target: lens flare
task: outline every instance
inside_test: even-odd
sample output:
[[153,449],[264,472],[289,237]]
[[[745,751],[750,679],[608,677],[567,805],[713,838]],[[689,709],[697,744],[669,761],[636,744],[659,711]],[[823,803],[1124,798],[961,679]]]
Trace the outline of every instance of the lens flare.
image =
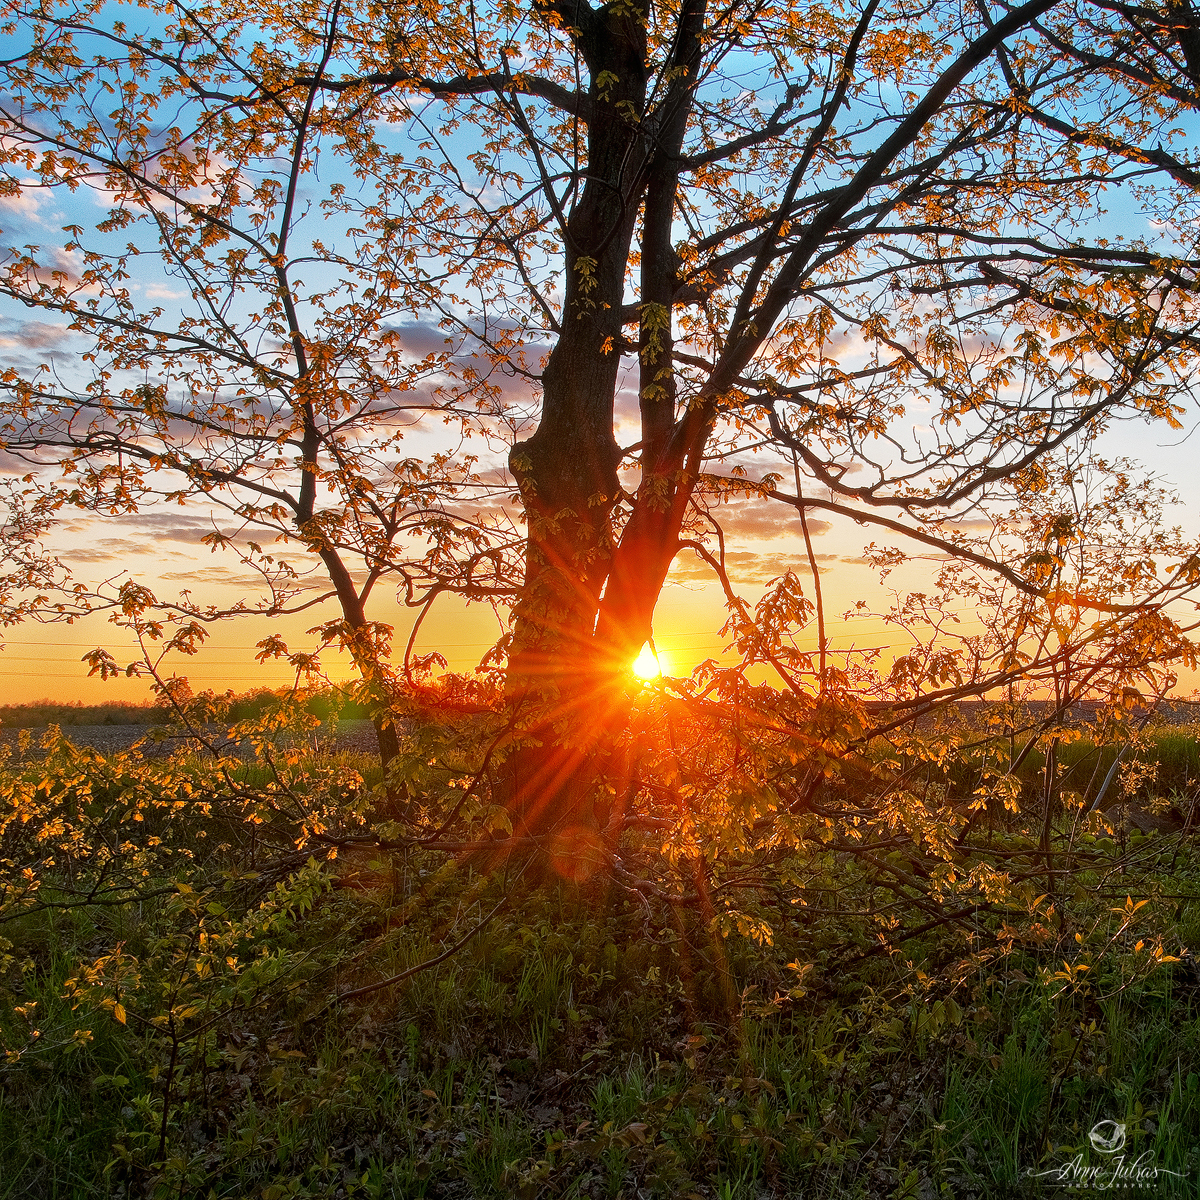
[[634,675],[638,678],[644,680],[652,680],[660,677],[662,673],[662,664],[648,641],[642,648],[638,656],[634,661],[631,668]]

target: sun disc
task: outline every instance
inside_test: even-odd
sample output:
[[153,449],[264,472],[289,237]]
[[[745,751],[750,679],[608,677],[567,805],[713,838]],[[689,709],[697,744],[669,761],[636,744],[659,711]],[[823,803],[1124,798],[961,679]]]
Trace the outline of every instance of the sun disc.
[[660,677],[662,673],[661,662],[648,642],[642,648],[638,656],[634,661],[631,668],[634,675],[643,680],[651,680]]

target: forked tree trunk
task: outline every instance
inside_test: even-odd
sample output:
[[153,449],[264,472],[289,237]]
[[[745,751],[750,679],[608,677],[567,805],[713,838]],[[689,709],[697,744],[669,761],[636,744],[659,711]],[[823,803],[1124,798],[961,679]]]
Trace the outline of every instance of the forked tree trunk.
[[545,370],[543,420],[533,437],[515,447],[509,460],[522,491],[528,525],[524,586],[515,611],[514,643],[507,676],[507,699],[519,733],[517,748],[508,761],[511,812],[516,833],[589,837],[599,823],[590,803],[597,759],[608,727],[622,701],[619,666],[595,637],[596,614],[613,553],[611,513],[619,491],[617,471],[619,453],[611,430],[618,355],[606,359],[598,353],[606,338],[620,335],[619,315],[587,310],[560,339]]
[[645,111],[647,69],[646,13],[632,4],[601,9],[579,8],[578,44],[590,70],[589,100],[595,117],[587,125],[588,176],[567,223],[564,242],[564,299],[561,326],[542,378],[542,417],[534,436],[512,448],[508,462],[521,490],[528,526],[524,585],[514,612],[514,642],[508,667],[507,700],[518,731],[517,746],[508,758],[509,804],[516,832],[593,839],[600,821],[593,802],[595,779],[609,733],[628,704],[623,658],[596,629],[596,619],[613,555],[612,513],[620,492],[618,473],[620,454],[614,435],[614,406],[623,332],[622,305],[627,264],[638,215],[636,164],[643,156],[644,131],[629,115]]
[[[515,834],[545,838],[552,865],[560,874],[579,879],[594,870],[603,854],[603,835],[611,816],[611,797],[622,794],[622,757],[619,743],[638,687],[629,668],[650,633],[654,605],[678,545],[678,530],[669,513],[650,512],[637,503],[617,547],[607,543],[607,509],[593,504],[594,524],[579,517],[579,510],[559,505],[554,522],[531,521],[526,582],[517,612],[515,644],[509,667],[507,696],[518,744],[508,761],[509,803]],[[572,562],[603,565],[607,586],[602,597],[586,567],[572,571]]]
[[[635,691],[629,666],[650,633],[654,605],[674,555],[695,472],[685,443],[676,436],[671,318],[677,281],[672,234],[682,141],[697,78],[705,0],[684,0],[668,90],[647,119],[647,3],[573,9],[577,42],[589,68],[591,117],[587,126],[587,174],[566,229],[562,327],[544,373],[542,419],[534,436],[513,448],[509,463],[521,489],[528,522],[525,581],[517,607],[506,694],[519,739],[508,763],[515,831],[546,837],[553,861],[565,874],[586,874],[609,816],[604,774],[619,786],[621,763],[612,761]],[[630,256],[639,217],[641,222],[640,384],[642,478],[630,518],[615,546],[611,514],[620,494],[613,415],[625,320],[623,309]]]

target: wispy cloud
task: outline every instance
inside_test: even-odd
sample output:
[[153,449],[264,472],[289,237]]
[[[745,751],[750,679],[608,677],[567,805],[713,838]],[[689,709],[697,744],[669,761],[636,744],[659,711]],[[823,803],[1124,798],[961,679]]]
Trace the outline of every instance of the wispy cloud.
[[[712,508],[711,515],[720,525],[727,537],[757,539],[767,539],[784,536],[797,536],[801,534],[801,524],[799,516],[794,510],[782,509],[777,505],[765,504],[757,500],[737,500]],[[806,520],[811,536],[821,536],[833,528],[830,522],[811,516]]]
[[[739,550],[727,553],[725,560],[726,570],[732,582],[744,585],[764,584],[791,571],[803,579],[811,576],[810,566],[804,554]],[[690,551],[684,551],[674,562],[669,577],[672,582],[709,582],[716,578],[710,565]],[[828,561],[839,557],[834,555],[820,555],[817,559]],[[818,566],[820,574],[826,574],[831,568]]]
[[64,342],[72,336],[66,325],[40,321],[23,321],[14,319],[0,320],[0,349],[15,346],[31,349],[62,349]]

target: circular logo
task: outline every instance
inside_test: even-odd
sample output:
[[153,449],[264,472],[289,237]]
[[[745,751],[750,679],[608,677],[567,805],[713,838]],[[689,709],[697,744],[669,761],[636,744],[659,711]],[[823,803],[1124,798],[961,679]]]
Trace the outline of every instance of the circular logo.
[[1096,1124],[1088,1134],[1089,1141],[1094,1149],[1101,1153],[1112,1154],[1120,1150],[1124,1147],[1126,1139],[1126,1125],[1112,1120],[1105,1120]]

